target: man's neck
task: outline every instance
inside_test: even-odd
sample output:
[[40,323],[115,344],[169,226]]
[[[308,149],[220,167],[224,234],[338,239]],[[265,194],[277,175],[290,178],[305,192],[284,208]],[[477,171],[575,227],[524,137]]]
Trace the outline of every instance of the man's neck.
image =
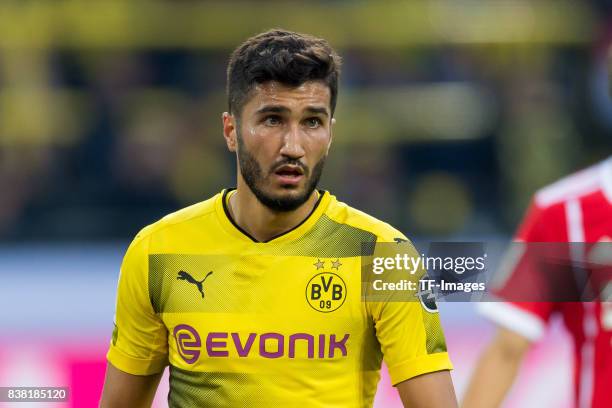
[[310,214],[317,203],[319,195],[315,190],[303,205],[292,211],[282,212],[278,212],[274,211],[262,204],[246,185],[239,185],[235,193],[230,196],[228,205],[231,217],[235,223],[252,237],[260,242],[265,242],[294,228],[305,220]]

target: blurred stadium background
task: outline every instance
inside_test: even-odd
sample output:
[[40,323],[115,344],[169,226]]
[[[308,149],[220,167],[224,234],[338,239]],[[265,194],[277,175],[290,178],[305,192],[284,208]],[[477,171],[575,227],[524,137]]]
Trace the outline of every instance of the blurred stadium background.
[[[608,82],[611,7],[604,1],[322,1],[311,2],[77,1],[4,1],[0,2],[0,314],[0,385],[70,385],[74,394],[70,406],[93,406],[99,395],[104,367],[104,355],[111,334],[116,280],[123,252],[136,231],[167,213],[204,199],[235,182],[235,164],[222,139],[220,114],[227,108],[224,94],[226,61],[231,49],[253,34],[276,26],[326,37],[344,58],[334,143],[322,184],[342,200],[395,225],[416,241],[447,240],[485,241],[500,248],[507,241],[535,189],[612,153],[612,110]],[[527,359],[525,374],[515,386],[506,407],[569,406],[570,385],[569,344],[557,325]],[[468,304],[442,304],[441,309],[451,356],[457,368],[452,375],[461,396],[477,354],[493,330]],[[377,407],[400,406],[385,377],[377,398]],[[167,387],[161,386],[155,406],[163,406]],[[534,387],[546,378],[547,387]]]

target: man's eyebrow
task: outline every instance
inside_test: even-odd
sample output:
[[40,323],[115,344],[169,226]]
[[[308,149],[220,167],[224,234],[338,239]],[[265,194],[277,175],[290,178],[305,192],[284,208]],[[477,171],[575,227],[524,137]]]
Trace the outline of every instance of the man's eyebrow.
[[330,116],[329,115],[327,108],[323,107],[310,106],[306,108],[306,111],[317,114],[321,114],[326,116]]
[[287,107],[276,105],[268,105],[262,107],[255,112],[256,114],[271,113],[285,113],[290,111]]
[[[278,105],[267,105],[262,107],[255,112],[256,114],[275,113],[285,113],[290,112],[290,109],[284,106]],[[319,114],[326,115],[324,116],[329,116],[328,109],[324,107],[312,106],[308,106],[305,110],[310,113]]]

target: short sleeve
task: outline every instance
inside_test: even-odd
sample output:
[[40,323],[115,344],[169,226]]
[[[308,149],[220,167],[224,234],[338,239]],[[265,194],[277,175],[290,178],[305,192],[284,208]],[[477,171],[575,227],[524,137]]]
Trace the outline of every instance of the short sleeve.
[[[453,367],[447,352],[446,344],[435,300],[427,300],[425,305],[419,298],[413,294],[408,298],[403,296],[385,301],[367,302],[373,321],[377,338],[382,350],[384,361],[388,368],[392,384],[396,385],[401,382],[416,376],[432,372],[444,370],[451,370]],[[419,256],[411,242],[407,241],[402,245],[410,251],[410,256]],[[419,280],[426,272],[421,268],[417,273]]]
[[161,372],[168,363],[167,330],[162,320],[153,310],[148,293],[148,246],[149,238],[141,232],[133,241],[127,251],[122,264],[120,272],[117,293],[114,331],[107,357],[108,361],[114,366],[122,371],[136,375],[150,375]]
[[[557,308],[557,304],[553,300],[560,295],[558,288],[560,282],[567,282],[565,270],[557,270],[552,274],[553,268],[541,261],[546,252],[554,251],[558,252],[566,250],[567,246],[558,243],[568,241],[563,232],[565,228],[565,221],[561,207],[548,208],[539,206],[534,199],[530,205],[500,266],[492,286],[492,293],[500,302],[483,303],[478,306],[479,312],[498,325],[517,333],[532,341],[536,341],[543,336],[546,324]],[[557,258],[562,258],[562,253],[556,253]],[[554,283],[550,277],[557,276]]]

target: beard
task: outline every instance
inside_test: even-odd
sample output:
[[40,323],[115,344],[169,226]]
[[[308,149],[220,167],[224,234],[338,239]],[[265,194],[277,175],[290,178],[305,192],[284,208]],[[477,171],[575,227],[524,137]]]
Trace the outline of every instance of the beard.
[[[258,200],[260,202],[271,210],[277,212],[288,212],[296,209],[306,202],[317,186],[323,171],[326,156],[322,157],[313,168],[311,173],[308,167],[298,160],[294,160],[286,158],[277,163],[265,175],[262,168],[252,154],[245,147],[240,132],[237,130],[238,154],[238,161],[241,174],[246,183]],[[269,193],[264,190],[266,180],[273,172],[277,168],[284,165],[292,165],[299,166],[303,171],[306,181],[301,193],[294,195],[273,194]]]

